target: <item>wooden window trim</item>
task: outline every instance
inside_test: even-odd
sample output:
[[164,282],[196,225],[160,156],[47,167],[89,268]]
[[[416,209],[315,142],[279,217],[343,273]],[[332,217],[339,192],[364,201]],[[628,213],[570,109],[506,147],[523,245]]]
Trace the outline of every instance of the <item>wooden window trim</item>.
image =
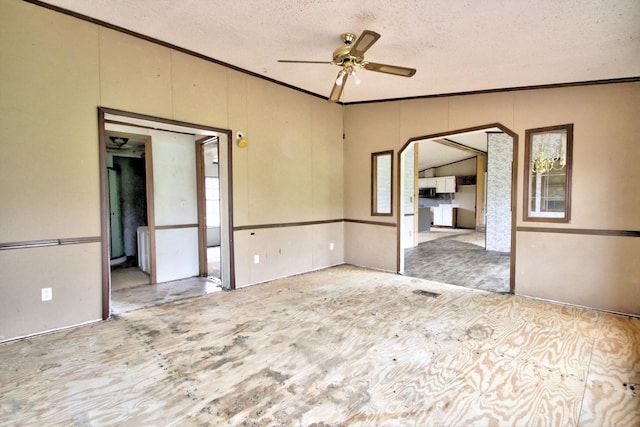
[[[371,216],[393,216],[393,181],[394,171],[393,164],[394,150],[386,150],[388,151],[375,152],[371,154]],[[390,180],[389,184],[390,186],[390,198],[389,213],[385,212],[381,213],[377,211],[377,162],[377,158],[386,155],[390,155]]]
[[[523,194],[524,198],[523,209],[523,221],[534,222],[569,223],[571,218],[572,165],[573,161],[573,124],[564,124],[552,126],[525,130],[525,141],[524,164],[525,168],[524,173],[524,189]],[[567,134],[566,151],[566,162],[565,169],[566,179],[565,184],[564,217],[542,217],[530,215],[530,193],[529,189],[531,184],[532,135],[539,133],[553,132],[551,131],[565,130]]]

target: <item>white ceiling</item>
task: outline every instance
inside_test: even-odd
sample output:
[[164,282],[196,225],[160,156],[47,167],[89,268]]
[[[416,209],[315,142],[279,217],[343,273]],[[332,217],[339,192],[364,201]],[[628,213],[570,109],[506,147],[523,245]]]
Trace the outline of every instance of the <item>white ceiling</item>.
[[418,155],[418,171],[423,171],[427,169],[446,165],[470,158],[475,157],[475,154],[465,150],[453,148],[440,142],[444,139],[485,153],[487,152],[487,132],[501,132],[500,128],[489,128],[476,131],[457,134],[439,138],[422,140],[418,141],[419,146]]
[[327,98],[339,68],[330,64],[282,64],[277,59],[330,61],[333,50],[342,45],[340,34],[346,32],[359,33],[365,29],[376,31],[382,36],[365,56],[368,61],[416,68],[418,73],[412,79],[363,70],[357,72],[363,82],[358,87],[349,80],[341,97],[344,103],[517,87],[635,77],[640,76],[640,0],[415,0],[277,0],[43,0],[48,3],[166,42]]

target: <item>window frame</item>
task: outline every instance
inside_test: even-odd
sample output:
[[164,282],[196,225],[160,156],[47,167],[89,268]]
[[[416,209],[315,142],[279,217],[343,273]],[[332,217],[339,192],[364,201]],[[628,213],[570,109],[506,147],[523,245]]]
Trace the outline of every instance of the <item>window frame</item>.
[[[393,216],[393,176],[394,150],[388,150],[387,151],[375,152],[371,154],[371,216]],[[388,191],[389,195],[389,207],[388,211],[378,211],[378,200],[380,192],[378,186],[378,159],[384,156],[389,156],[389,187]]]
[[[523,221],[559,223],[569,223],[571,218],[572,165],[573,157],[573,124],[564,124],[552,126],[525,130],[525,145],[524,164],[525,168],[524,185]],[[543,216],[535,215],[531,210],[531,187],[534,182],[532,178],[533,140],[535,135],[551,133],[555,131],[566,131],[566,150],[565,157],[566,161],[564,169],[565,173],[564,194],[564,210],[562,216]]]

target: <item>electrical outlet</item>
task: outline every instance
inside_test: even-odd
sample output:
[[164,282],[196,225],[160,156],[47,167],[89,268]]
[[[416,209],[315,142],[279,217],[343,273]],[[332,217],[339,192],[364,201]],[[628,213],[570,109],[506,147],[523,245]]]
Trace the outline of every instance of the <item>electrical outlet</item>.
[[330,250],[334,250],[334,244],[332,241],[329,246]]
[[52,300],[52,288],[42,288],[41,291],[41,300],[44,301],[48,301]]
[[259,264],[260,261],[259,256],[260,255],[254,255],[254,264]]

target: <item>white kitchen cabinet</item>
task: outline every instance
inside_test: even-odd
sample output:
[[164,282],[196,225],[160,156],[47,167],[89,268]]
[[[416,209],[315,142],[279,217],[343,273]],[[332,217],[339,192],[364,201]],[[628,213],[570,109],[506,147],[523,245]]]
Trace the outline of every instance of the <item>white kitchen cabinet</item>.
[[429,188],[437,188],[437,178],[426,178],[426,187]]
[[419,178],[418,181],[419,188],[436,188],[436,184],[437,178]]
[[447,177],[443,177],[444,179],[444,192],[447,193],[455,193],[456,191],[456,177],[454,176],[449,176]]
[[445,177],[419,178],[419,188],[436,188],[436,193],[452,193],[456,192],[456,176],[447,176]]
[[441,177],[431,178],[435,181],[436,193],[454,193],[456,190],[456,176],[447,176],[445,177]]
[[432,207],[433,215],[433,226],[451,227],[455,228],[456,224],[457,208],[447,206],[441,207]]

